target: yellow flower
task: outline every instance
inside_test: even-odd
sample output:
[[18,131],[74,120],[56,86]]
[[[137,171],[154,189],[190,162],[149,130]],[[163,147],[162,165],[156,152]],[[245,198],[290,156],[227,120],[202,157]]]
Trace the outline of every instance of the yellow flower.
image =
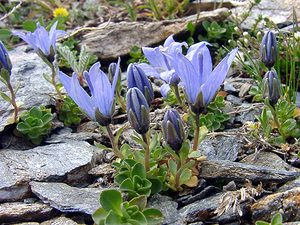
[[60,7],[62,8],[56,8],[53,12],[53,16],[56,17],[66,17],[70,14],[69,13],[66,8]]

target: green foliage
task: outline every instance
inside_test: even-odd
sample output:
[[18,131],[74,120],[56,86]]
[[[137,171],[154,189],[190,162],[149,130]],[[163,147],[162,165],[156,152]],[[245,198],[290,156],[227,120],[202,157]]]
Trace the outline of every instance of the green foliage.
[[132,63],[141,63],[145,62],[146,64],[147,60],[142,52],[142,49],[141,48],[137,46],[133,46],[131,49],[129,54],[131,58],[129,59],[127,63],[129,64]]
[[43,137],[49,133],[51,129],[51,122],[53,118],[53,116],[51,112],[51,109],[47,109],[43,106],[39,107],[34,107],[30,109],[30,110],[23,113],[20,117],[21,121],[19,122],[17,126],[17,130],[24,135],[35,144],[40,144],[42,141]]
[[146,208],[147,202],[147,197],[144,195],[139,196],[132,199],[128,202],[123,202],[121,193],[116,190],[104,190],[100,196],[100,203],[102,207],[95,211],[92,217],[94,221],[97,225],[123,225],[152,225],[161,224],[163,220],[163,215],[159,210],[152,208]]
[[[289,101],[283,100],[279,101],[274,107],[269,104],[267,99],[266,101],[266,105],[264,108],[260,117],[258,117],[265,137],[272,143],[276,144],[280,144],[285,143],[288,138],[296,138],[296,139],[300,137],[300,124],[299,115],[297,115],[297,109],[295,105],[288,102]],[[272,133],[276,128],[278,131],[278,136]]]
[[[230,119],[230,116],[222,111],[225,105],[224,98],[221,96],[217,96],[214,101],[213,101],[208,105],[207,109],[207,113],[200,116],[200,122],[201,126],[206,126],[209,131],[215,131],[222,130],[226,127],[224,127],[224,123]],[[188,122],[191,126],[190,135],[192,135],[194,131],[195,120],[193,116],[189,115],[188,118]]]
[[115,175],[115,181],[120,187],[121,191],[124,191],[131,198],[142,195],[148,196],[152,193],[153,194],[161,191],[162,186],[161,182],[157,179],[147,179],[147,174],[145,168],[143,164],[139,163],[132,159],[126,159],[118,163],[113,164],[117,171]]
[[83,114],[80,109],[77,105],[70,97],[66,97],[64,100],[64,101],[61,108],[60,107],[59,115],[59,119],[64,122],[64,125],[69,126],[75,124],[73,125],[79,124],[83,115]]
[[79,78],[83,76],[83,72],[87,69],[90,64],[94,63],[97,59],[97,57],[93,55],[91,55],[86,51],[85,47],[82,47],[80,52],[78,56],[77,55],[77,50],[71,50],[75,47],[76,43],[72,42],[69,42],[68,45],[63,45],[57,44],[57,48],[58,52],[63,59],[64,61],[60,62],[60,66],[64,66],[71,67],[74,72],[79,76]]
[[263,221],[258,221],[254,224],[257,225],[283,225],[283,219],[281,214],[279,213],[278,213],[274,215],[271,220],[271,223],[270,223]]
[[131,198],[142,195],[149,196],[150,196],[152,183],[146,178],[146,171],[144,166],[140,163],[138,163],[132,159],[126,159],[121,161],[121,163],[115,163],[113,164],[117,171],[114,178],[116,183],[119,184],[121,190],[129,194],[127,195]]
[[203,40],[207,41],[213,45],[214,47],[218,48],[223,44],[227,44],[227,41],[233,39],[235,33],[234,29],[235,25],[233,22],[229,21],[225,21],[221,23],[219,23],[215,21],[211,22],[207,21],[203,21],[202,23],[202,27],[203,27],[206,33],[205,35],[199,35],[198,38],[199,41],[203,41]]
[[168,146],[165,146],[165,148],[169,154],[166,158],[165,156],[166,162],[161,166],[167,169],[167,178],[166,185],[170,188],[175,191],[183,191],[182,185],[186,185],[190,187],[195,187],[198,182],[197,176],[194,176],[192,172],[193,167],[196,166],[197,158],[200,157],[199,152],[193,152],[188,141],[185,141],[180,150],[178,154]]

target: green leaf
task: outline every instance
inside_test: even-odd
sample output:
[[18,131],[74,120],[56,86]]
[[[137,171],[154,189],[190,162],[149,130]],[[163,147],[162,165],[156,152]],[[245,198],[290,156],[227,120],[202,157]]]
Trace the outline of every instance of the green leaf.
[[124,224],[122,220],[122,216],[115,212],[116,211],[110,210],[107,216],[105,221],[105,225],[119,225]]
[[255,225],[270,225],[270,223],[263,221],[256,221]]
[[179,184],[180,185],[184,184],[188,181],[189,181],[192,175],[192,173],[190,169],[186,168],[185,168],[180,175]]
[[120,189],[125,191],[129,190],[133,190],[133,191],[135,190],[133,181],[129,178],[125,179],[120,185]]
[[6,101],[10,103],[12,103],[12,101],[10,97],[3,92],[0,92],[0,96]]
[[36,25],[36,21],[32,20],[27,20],[23,22],[22,27],[23,29],[27,31],[34,32],[37,27]]
[[296,124],[296,120],[292,119],[289,119],[285,121],[281,126],[281,128],[284,134],[287,135],[292,132],[292,131],[296,126],[297,122]]
[[175,177],[177,172],[177,165],[173,159],[169,159],[168,163],[168,167],[172,175]]
[[159,193],[162,189],[163,185],[163,183],[157,178],[150,178],[152,179],[147,179],[152,183],[151,188],[151,194]]
[[139,176],[141,178],[146,178],[146,171],[143,165],[139,163],[136,163],[132,169],[131,176],[132,178],[135,175]]
[[136,221],[138,225],[148,225],[147,222],[146,218],[142,212],[139,211],[135,212],[135,213],[131,215],[131,219],[127,221],[130,222],[132,220]]
[[190,152],[190,147],[188,142],[184,142],[179,152],[179,156],[181,160],[181,162],[183,162],[188,158],[189,150]]
[[147,197],[145,195],[141,195],[139,196],[138,196],[129,201],[129,205],[131,206],[134,205],[138,206],[139,210],[144,210],[146,208],[147,202]]
[[160,211],[160,210],[153,208],[148,208],[144,210],[143,213],[147,220],[148,225],[152,225],[161,224],[163,222],[164,218],[163,214]]
[[103,208],[107,211],[109,212],[111,210],[117,215],[122,216],[121,203],[122,205],[122,197],[120,192],[116,190],[110,189],[112,190],[105,190],[101,192],[100,197],[100,203]]
[[107,210],[106,212],[104,208],[100,208],[98,209],[93,213],[92,217],[94,221],[96,224],[100,224],[101,222],[101,221],[105,220],[105,219],[108,214]]
[[12,34],[10,30],[5,28],[1,28],[3,29],[0,29],[0,40],[4,40],[2,41],[9,39],[10,38]]
[[282,220],[282,215],[279,213],[275,214],[272,218],[271,223],[271,225],[282,225],[283,219]]

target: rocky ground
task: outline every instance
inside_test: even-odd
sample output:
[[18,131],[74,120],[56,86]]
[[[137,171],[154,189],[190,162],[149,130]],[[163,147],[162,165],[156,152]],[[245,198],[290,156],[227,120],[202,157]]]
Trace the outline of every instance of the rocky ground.
[[[201,164],[199,171],[200,181],[198,187],[176,195],[170,192],[152,196],[149,201],[149,206],[161,209],[165,217],[164,224],[233,224],[252,224],[257,220],[269,221],[274,213],[280,212],[289,224],[300,224],[300,196],[300,163],[293,163],[287,153],[280,152],[263,141],[252,138],[247,129],[247,123],[255,121],[255,116],[260,114],[263,104],[250,102],[249,91],[254,82],[249,78],[241,78],[228,75],[222,89],[227,93],[225,110],[232,116],[223,132],[211,132],[201,144],[199,149],[208,159]],[[91,215],[99,206],[99,193],[113,185],[112,175],[114,171],[110,165],[113,155],[109,153],[105,154],[93,145],[95,141],[103,143],[108,142],[108,138],[103,135],[94,122],[86,121],[76,128],[67,128],[59,121],[55,119],[53,131],[41,146],[34,146],[22,138],[13,134],[15,126],[7,124],[7,120],[12,114],[11,108],[4,101],[0,100],[1,109],[0,116],[0,224],[48,225],[61,224],[71,225],[82,224],[93,224]],[[81,38],[81,43],[87,46],[89,50],[105,61],[128,54],[133,45],[147,46],[159,43],[172,33],[184,33],[187,21],[193,21],[197,18],[193,16],[174,21],[153,22],[145,23],[134,22],[110,23],[102,29],[84,34]],[[43,79],[43,74],[48,72],[44,63],[27,46],[20,46],[9,52],[14,67],[12,73],[13,82],[20,85],[17,101],[22,103],[21,109],[26,110],[34,106],[45,105],[50,106],[53,102],[52,94],[55,90]],[[290,17],[290,4],[294,5],[300,16],[299,1],[275,1],[270,5],[264,0],[255,10],[256,15],[267,12],[274,17],[277,23],[286,23]],[[224,19],[230,8],[236,13],[236,5],[242,10],[245,6],[233,0],[228,7],[201,13],[199,22],[209,18],[220,21]],[[158,126],[157,122],[161,121],[165,109],[157,109],[151,113],[153,126]],[[131,142],[130,135],[131,130],[126,130],[124,134],[124,141]],[[125,120],[121,118],[115,120],[117,126]],[[245,29],[251,22],[251,18],[245,22]]]

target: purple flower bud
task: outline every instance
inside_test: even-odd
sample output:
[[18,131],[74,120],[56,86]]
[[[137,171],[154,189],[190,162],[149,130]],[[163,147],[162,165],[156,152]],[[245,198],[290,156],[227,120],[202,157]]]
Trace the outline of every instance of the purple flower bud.
[[7,51],[3,43],[0,40],[0,71],[3,68],[7,70],[9,73],[10,75],[11,73],[12,65]]
[[269,32],[266,32],[262,40],[260,47],[260,56],[262,61],[269,69],[274,66],[276,60],[277,54],[277,45],[276,38],[275,34],[271,31],[267,31]]
[[[114,76],[116,71],[117,65],[118,64],[114,62],[110,64],[108,68],[108,77],[110,82],[112,83],[113,81]],[[118,82],[120,82],[121,76],[121,69],[119,69],[118,78]]]
[[127,110],[128,119],[131,125],[135,130],[137,132],[140,134],[145,134],[149,129],[150,122],[149,115],[149,106],[145,97],[141,91],[138,88],[134,87],[129,89],[126,96]]
[[278,101],[281,95],[281,83],[276,72],[277,71],[271,70],[266,73],[263,79],[263,96],[264,98],[268,98],[271,105],[275,105]]
[[136,87],[142,92],[146,99],[148,103],[148,105],[150,105],[154,97],[152,86],[145,73],[137,64],[131,64],[128,66],[127,73],[128,87],[129,89],[135,87]]
[[162,124],[162,129],[164,136],[164,138],[168,145],[175,151],[179,151],[182,145],[185,138],[185,136],[183,122],[178,112],[174,109],[170,109],[165,113],[164,118]]

